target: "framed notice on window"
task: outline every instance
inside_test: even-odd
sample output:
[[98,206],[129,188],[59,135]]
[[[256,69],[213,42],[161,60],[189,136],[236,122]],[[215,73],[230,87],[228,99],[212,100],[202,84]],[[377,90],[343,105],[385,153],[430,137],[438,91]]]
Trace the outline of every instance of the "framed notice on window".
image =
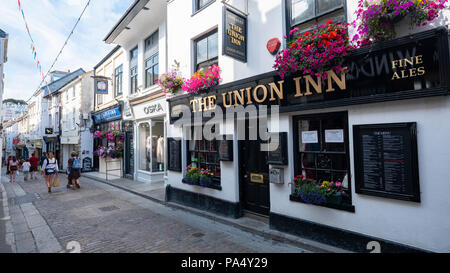
[[182,154],[181,147],[181,140],[177,140],[173,138],[168,138],[168,143],[167,141],[168,149],[168,170],[172,171],[181,172],[182,172],[181,161],[181,152]]
[[220,161],[233,161],[233,140],[227,140],[227,136],[225,135],[222,140],[217,140],[217,143],[219,158]]
[[415,202],[420,202],[420,194],[418,164],[417,139],[416,123],[397,123],[395,124],[355,125],[353,129],[354,135],[356,193]]

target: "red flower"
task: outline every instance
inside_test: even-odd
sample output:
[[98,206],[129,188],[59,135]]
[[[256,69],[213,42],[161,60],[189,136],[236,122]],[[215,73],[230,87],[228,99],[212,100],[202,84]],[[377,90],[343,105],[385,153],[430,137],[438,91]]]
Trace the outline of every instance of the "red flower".
[[304,36],[309,36],[310,34],[310,32],[306,32],[305,31]]
[[332,20],[328,20],[326,23],[326,25],[331,24],[332,24]]

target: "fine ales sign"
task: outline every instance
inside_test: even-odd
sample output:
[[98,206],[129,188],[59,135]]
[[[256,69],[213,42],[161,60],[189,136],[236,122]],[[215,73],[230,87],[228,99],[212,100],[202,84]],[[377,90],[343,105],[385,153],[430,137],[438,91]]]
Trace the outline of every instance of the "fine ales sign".
[[223,54],[231,57],[243,62],[247,62],[247,18],[232,11],[224,6],[223,11],[223,24],[225,28],[223,35]]
[[450,93],[450,69],[448,45],[448,34],[446,28],[438,28],[433,30],[354,50],[351,54],[347,55],[342,66],[347,68],[346,73],[340,73],[330,70],[324,78],[297,73],[283,79],[275,71],[230,83],[217,86],[204,93],[194,96],[190,95],[177,97],[170,99],[171,123],[181,118],[180,113],[181,105],[189,107],[192,113],[196,113],[212,111],[219,107],[224,111],[235,106],[262,105],[278,105],[280,113],[370,103],[443,95]]

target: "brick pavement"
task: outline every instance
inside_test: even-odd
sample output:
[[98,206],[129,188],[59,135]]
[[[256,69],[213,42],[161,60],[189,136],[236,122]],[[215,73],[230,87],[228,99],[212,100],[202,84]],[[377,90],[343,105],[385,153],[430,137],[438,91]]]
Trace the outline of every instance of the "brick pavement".
[[49,195],[43,180],[25,182],[19,178],[16,184],[4,183],[8,195],[17,248],[17,252],[64,252],[68,243],[75,241],[81,245],[81,252],[112,253],[166,252],[171,253],[219,253],[290,252],[298,253],[307,251],[295,246],[267,239],[223,224],[215,221],[162,205],[113,187],[89,179],[81,178],[82,189],[75,191],[65,188],[65,176],[61,175],[62,186]]

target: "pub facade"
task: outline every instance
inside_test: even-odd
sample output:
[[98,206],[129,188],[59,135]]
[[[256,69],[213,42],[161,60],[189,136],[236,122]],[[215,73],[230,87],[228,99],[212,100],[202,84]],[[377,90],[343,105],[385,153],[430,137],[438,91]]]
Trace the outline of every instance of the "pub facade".
[[[179,60],[183,75],[187,78],[199,69],[217,64],[221,71],[221,84],[193,94],[181,94],[168,99],[167,160],[166,200],[234,218],[255,214],[269,218],[271,228],[354,251],[368,252],[373,241],[380,245],[381,252],[450,251],[450,241],[446,235],[450,227],[450,220],[443,216],[450,206],[446,193],[450,191],[450,186],[445,182],[449,173],[444,163],[450,159],[449,148],[444,137],[450,128],[445,120],[450,113],[449,37],[447,29],[439,18],[435,24],[409,31],[401,29],[395,38],[352,50],[344,59],[340,73],[330,69],[322,79],[308,73],[293,73],[282,78],[273,68],[275,57],[271,52],[287,48],[282,36],[289,36],[294,27],[307,29],[313,22],[352,22],[357,6],[351,1],[334,1],[326,7],[318,1],[269,1],[264,3],[253,1],[230,1],[225,4],[219,1],[175,1],[167,3],[168,61]],[[192,183],[191,168],[206,170],[212,177],[208,183]],[[315,196],[316,188],[296,187],[304,181],[315,181],[317,187],[328,187],[333,192]],[[350,36],[357,32],[351,29]]]

